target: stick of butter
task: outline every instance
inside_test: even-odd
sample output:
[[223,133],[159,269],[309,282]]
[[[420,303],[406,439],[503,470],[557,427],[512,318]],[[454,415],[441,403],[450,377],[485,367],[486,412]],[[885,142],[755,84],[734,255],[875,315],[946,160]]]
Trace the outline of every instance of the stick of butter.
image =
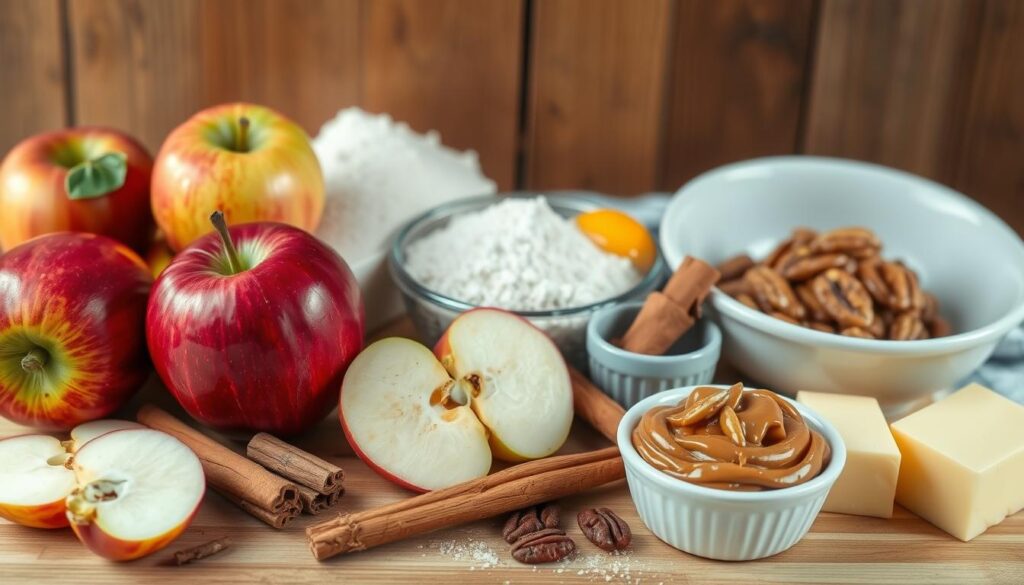
[[941,400],[892,424],[891,428],[903,457],[895,501],[959,539],[969,541],[1024,507],[1024,407],[980,385],[972,384]]
[[835,426],[844,441],[847,451],[847,460],[844,469],[829,493],[822,511],[891,518],[900,465],[901,456],[876,399],[869,397],[800,391],[797,395],[797,401],[809,407]]

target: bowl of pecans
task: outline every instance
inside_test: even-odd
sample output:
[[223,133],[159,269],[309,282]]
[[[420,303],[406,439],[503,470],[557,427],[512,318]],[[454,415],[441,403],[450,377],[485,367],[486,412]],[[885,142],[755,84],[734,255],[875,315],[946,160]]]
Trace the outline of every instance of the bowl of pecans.
[[832,158],[789,156],[750,160],[713,170],[689,182],[676,194],[663,219],[660,232],[662,248],[670,266],[676,266],[688,254],[718,265],[724,276],[710,297],[711,312],[723,331],[723,354],[732,365],[752,379],[787,393],[806,390],[874,396],[890,418],[914,409],[950,389],[985,361],[1001,338],[1024,319],[1024,242],[994,214],[964,195],[915,175],[871,164]]

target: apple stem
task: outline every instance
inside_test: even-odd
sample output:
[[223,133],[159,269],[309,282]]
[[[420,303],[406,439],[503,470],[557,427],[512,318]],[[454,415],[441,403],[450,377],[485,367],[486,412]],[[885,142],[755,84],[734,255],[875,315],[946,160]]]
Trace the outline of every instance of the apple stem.
[[249,121],[247,117],[243,116],[238,119],[238,129],[235,136],[235,152],[248,152],[248,137]]
[[22,359],[20,364],[23,370],[30,373],[35,373],[40,371],[44,368],[48,361],[49,356],[47,352],[40,348],[34,348],[26,353],[26,354]]
[[232,241],[223,211],[217,210],[211,214],[210,219],[211,222],[220,235],[229,263],[231,274],[237,274],[243,271],[241,263],[236,249]]

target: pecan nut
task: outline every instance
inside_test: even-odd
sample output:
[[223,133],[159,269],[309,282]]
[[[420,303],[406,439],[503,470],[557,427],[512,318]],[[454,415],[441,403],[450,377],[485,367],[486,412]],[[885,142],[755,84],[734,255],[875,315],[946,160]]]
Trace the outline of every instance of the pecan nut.
[[526,508],[512,513],[506,521],[502,531],[502,536],[505,541],[511,544],[524,536],[541,530],[545,528],[557,528],[559,524],[559,518],[560,512],[558,506],[553,504],[547,504],[539,510],[535,507]]
[[546,528],[523,536],[514,542],[511,551],[512,557],[519,562],[527,564],[538,564],[558,561],[572,554],[576,549],[575,542],[560,529],[556,528]]
[[795,292],[807,311],[808,318],[813,322],[825,322],[829,320],[829,316],[818,300],[809,283],[803,283],[793,288]]
[[857,275],[874,300],[878,303],[887,306],[890,304],[892,294],[887,283],[880,273],[880,267],[882,263],[878,258],[872,258],[860,262],[857,269]]
[[868,292],[860,282],[847,272],[840,269],[830,269],[812,280],[812,288],[818,300],[827,313],[843,328],[855,327],[864,328],[870,327],[874,319],[874,312],[872,300]]
[[915,312],[908,311],[898,315],[894,320],[889,331],[889,337],[893,340],[915,340],[927,337],[928,331],[924,324]]
[[792,253],[793,249],[800,246],[804,246],[815,238],[817,234],[815,231],[807,228],[798,227],[793,230],[790,237],[779,244],[768,256],[762,264],[774,268],[778,266],[780,261]]
[[885,280],[891,292],[888,305],[896,311],[919,310],[924,308],[926,300],[919,286],[916,275],[898,262],[886,262],[881,264],[880,271],[882,276]]
[[866,258],[876,255],[881,247],[881,243],[875,234],[869,229],[858,227],[847,227],[832,230],[821,234],[816,237],[808,244],[812,251],[819,253],[843,253],[856,258]]
[[749,255],[741,254],[728,259],[720,264],[716,267],[721,276],[719,281],[726,282],[742,278],[747,271],[756,264]]
[[803,281],[811,278],[830,268],[844,268],[850,263],[850,259],[846,254],[837,253],[816,255],[808,253],[792,259],[780,267],[780,273],[786,279],[794,281]]
[[877,339],[870,331],[860,327],[849,327],[840,331],[839,333],[844,336],[861,338],[866,339]]
[[609,509],[601,507],[582,511],[576,516],[579,527],[588,540],[600,548],[610,552],[627,548],[631,541],[631,532],[629,526],[617,515]]
[[948,336],[952,334],[952,327],[947,320],[940,316],[936,316],[929,325],[929,333],[932,338],[936,338]]
[[764,266],[759,266],[747,271],[745,278],[753,288],[754,298],[760,306],[767,305],[772,310],[780,312],[796,320],[802,320],[805,315],[805,309],[798,299],[787,281],[775,271]]

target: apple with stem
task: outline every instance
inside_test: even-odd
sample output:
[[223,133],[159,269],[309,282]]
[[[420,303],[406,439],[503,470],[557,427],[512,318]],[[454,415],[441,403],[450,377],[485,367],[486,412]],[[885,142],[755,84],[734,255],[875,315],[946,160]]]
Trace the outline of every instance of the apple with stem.
[[140,253],[144,253],[152,237],[155,227],[150,207],[150,185],[153,161],[144,147],[131,137],[112,129],[81,127],[40,134],[23,140],[8,153],[0,167],[0,249],[9,250],[37,235],[61,231],[76,231],[96,233],[116,239]]
[[260,221],[275,221],[295,226],[312,233],[318,226],[324,206],[324,183],[320,167],[307,135],[298,125],[272,109],[247,103],[231,103],[202,110],[170,133],[159,151],[154,168],[152,186],[152,209],[158,225],[165,235],[172,250],[178,251],[211,230],[207,217],[211,210],[223,210],[229,222],[236,224]]
[[550,456],[566,441],[573,417],[572,387],[566,363],[551,339],[523,318],[500,309],[474,309],[455,318],[433,352],[416,342],[401,338],[388,338],[372,344],[356,358],[345,377],[338,412],[346,438],[357,455],[382,476],[410,490],[425,491],[443,488],[488,474],[493,457],[509,461],[522,461]]
[[323,418],[336,402],[343,375],[363,344],[364,324],[361,294],[352,272],[338,254],[305,231],[284,224],[263,222],[227,227],[223,213],[217,211],[209,218],[217,232],[206,235],[174,257],[155,283],[147,311],[147,337],[152,360],[163,382],[188,413],[205,425],[224,430],[264,431],[282,435],[298,434]]
[[114,240],[93,234],[61,232],[37,237],[0,256],[0,415],[21,424],[52,429],[68,429],[80,423],[106,416],[126,402],[148,378],[150,370],[145,344],[145,312],[152,279],[145,264],[132,250]]

